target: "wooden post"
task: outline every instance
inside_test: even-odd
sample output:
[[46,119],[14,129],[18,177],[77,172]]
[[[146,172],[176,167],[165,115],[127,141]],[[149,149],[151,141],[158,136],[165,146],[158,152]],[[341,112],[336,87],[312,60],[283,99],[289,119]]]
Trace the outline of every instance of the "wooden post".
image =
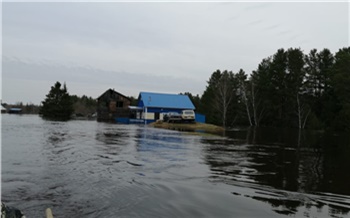
[[145,113],[144,118],[145,120],[144,121],[146,126],[147,122],[147,107],[145,107]]
[[46,211],[46,218],[53,218],[52,210],[49,208],[47,208]]

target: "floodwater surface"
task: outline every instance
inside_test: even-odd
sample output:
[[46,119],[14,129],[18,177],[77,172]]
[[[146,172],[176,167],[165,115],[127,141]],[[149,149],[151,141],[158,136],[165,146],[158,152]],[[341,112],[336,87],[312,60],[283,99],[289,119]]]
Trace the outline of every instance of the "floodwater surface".
[[222,135],[201,135],[134,125],[122,125],[84,121],[55,122],[42,120],[40,117],[31,115],[6,115],[2,116],[1,198],[5,204],[21,209],[27,217],[44,217],[45,209],[50,207],[55,217],[229,217],[350,217],[350,136],[346,134],[331,134],[312,132],[300,132],[293,130],[265,129],[237,129],[229,131]]

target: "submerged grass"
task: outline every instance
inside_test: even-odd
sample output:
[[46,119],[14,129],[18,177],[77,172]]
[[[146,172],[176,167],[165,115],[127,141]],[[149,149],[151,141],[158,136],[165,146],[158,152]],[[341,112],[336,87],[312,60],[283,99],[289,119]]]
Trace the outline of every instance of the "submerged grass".
[[210,124],[200,123],[194,122],[196,123],[170,123],[159,121],[149,124],[151,126],[157,128],[161,128],[175,130],[190,132],[203,133],[203,134],[208,133],[222,133],[224,130],[224,128],[214,125]]

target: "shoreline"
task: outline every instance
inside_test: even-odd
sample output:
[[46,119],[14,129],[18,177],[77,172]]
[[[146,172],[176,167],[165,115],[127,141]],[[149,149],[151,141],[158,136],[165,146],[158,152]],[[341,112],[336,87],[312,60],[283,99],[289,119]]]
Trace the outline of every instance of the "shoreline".
[[214,133],[221,133],[226,130],[222,127],[211,124],[201,123],[196,122],[194,123],[169,123],[161,121],[157,121],[157,122],[150,123],[149,126],[157,128],[161,128],[166,129],[181,131],[190,132],[195,132]]

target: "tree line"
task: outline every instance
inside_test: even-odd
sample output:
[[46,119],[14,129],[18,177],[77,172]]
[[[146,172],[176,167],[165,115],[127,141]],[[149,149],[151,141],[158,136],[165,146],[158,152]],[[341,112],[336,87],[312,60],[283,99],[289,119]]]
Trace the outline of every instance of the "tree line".
[[237,72],[217,70],[210,76],[205,90],[202,96],[187,93],[196,107],[196,111],[206,115],[207,122],[225,127],[244,125],[245,126],[262,126],[320,129],[350,130],[350,47],[344,48],[333,54],[326,48],[320,51],[312,49],[307,55],[299,48],[280,49],[273,55],[263,59],[256,69],[249,76],[242,68]]
[[65,82],[63,85],[57,81],[46,96],[45,100],[42,101],[42,105],[40,108],[39,114],[45,119],[54,120],[61,120],[63,121],[71,119],[72,115],[74,114],[79,117],[87,117],[91,115],[96,112],[97,103],[96,99],[91,98],[84,95],[80,97],[76,95],[69,95]]
[[23,104],[23,102],[17,102],[14,104],[1,103],[1,104],[5,109],[9,110],[11,108],[19,108],[21,109],[21,113],[26,114],[38,114],[40,109],[40,107],[39,106],[32,103],[29,103]]
[[[276,53],[262,60],[254,71],[248,75],[242,68],[237,72],[226,70],[217,70],[212,73],[207,83],[206,88],[201,96],[195,96],[188,92],[186,93],[195,105],[197,112],[206,115],[207,122],[225,127],[240,126],[262,126],[316,129],[350,130],[350,47],[344,48],[333,54],[326,48],[322,50],[312,49],[308,54],[304,54],[300,48],[278,49]],[[60,83],[56,82],[42,103],[40,114],[49,119],[68,119],[73,112],[85,115],[96,111],[96,99],[85,96],[81,97],[69,95],[65,83],[62,88]],[[132,98],[134,104],[136,99]]]

